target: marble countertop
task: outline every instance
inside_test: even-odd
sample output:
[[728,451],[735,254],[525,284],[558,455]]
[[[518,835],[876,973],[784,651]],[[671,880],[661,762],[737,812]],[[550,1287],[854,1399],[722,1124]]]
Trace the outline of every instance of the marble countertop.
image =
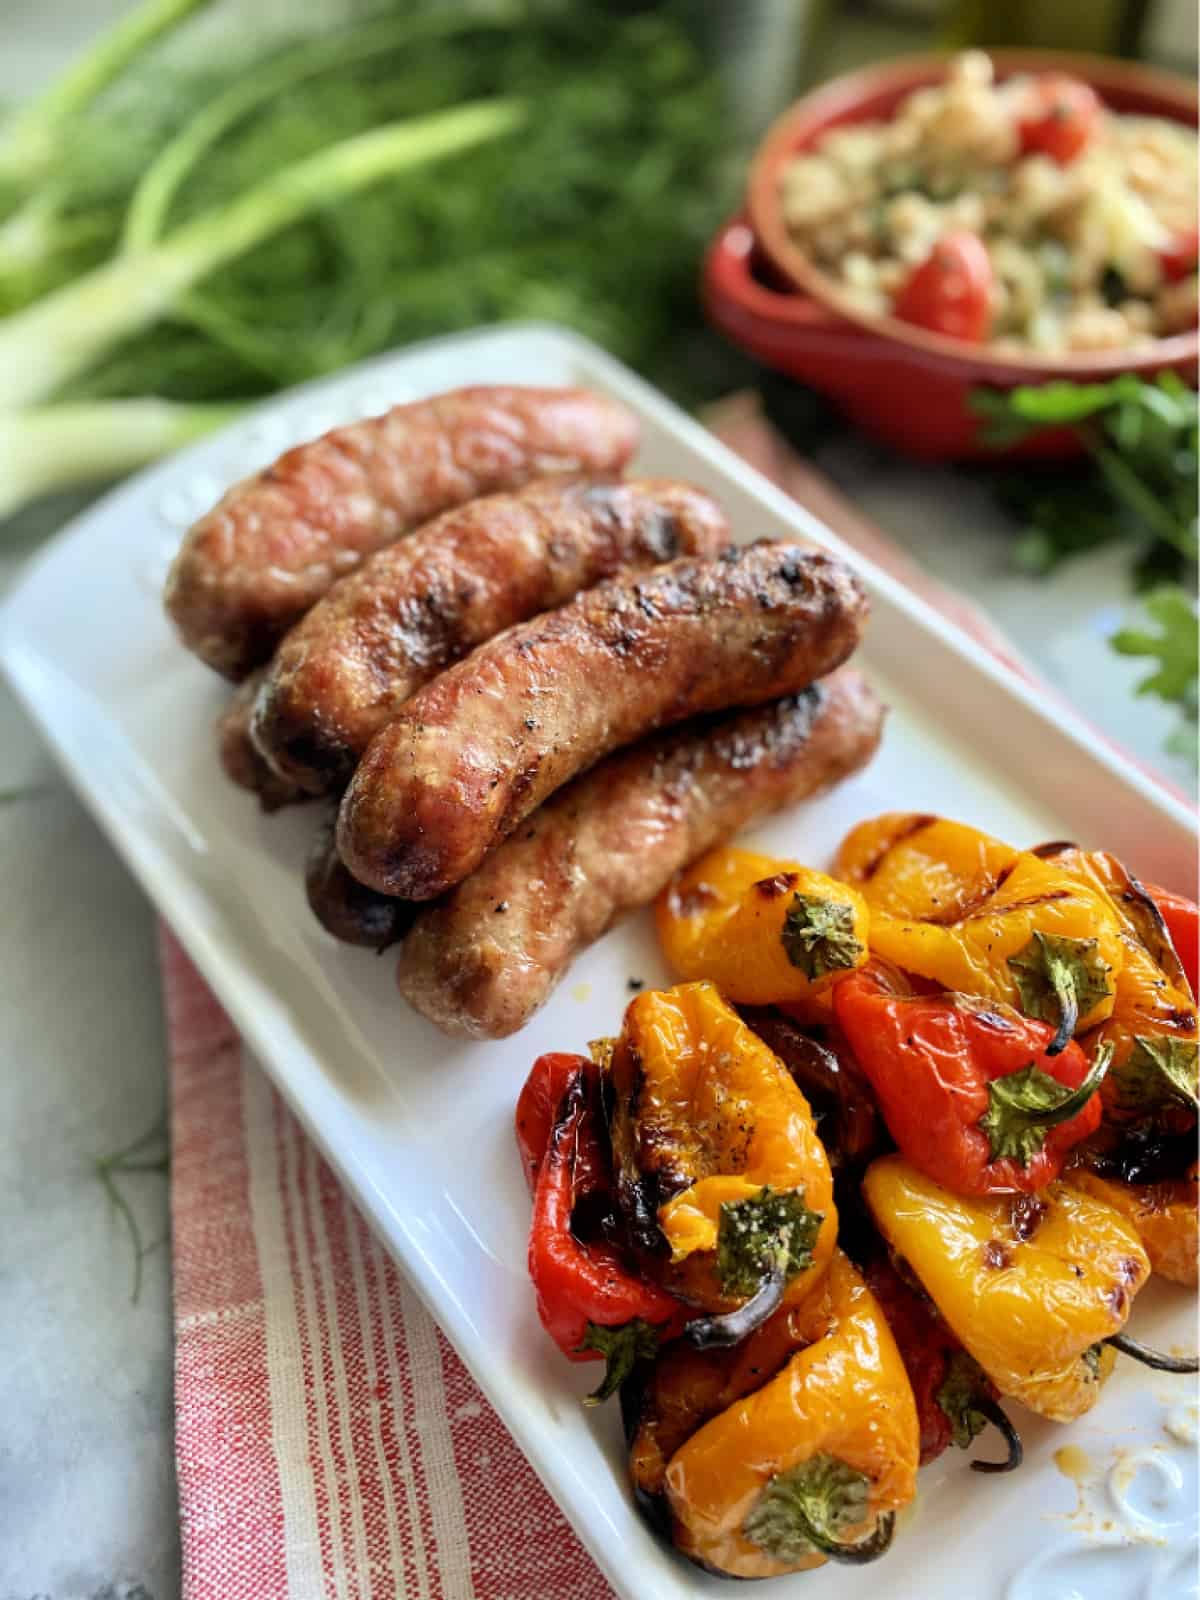
[[[143,1172],[119,1180],[145,1246],[140,1294],[132,1301],[134,1255],[126,1220],[110,1205],[95,1163],[159,1124],[165,1111],[164,1040],[152,910],[68,788],[6,690],[0,690],[0,852],[6,889],[0,904],[0,1060],[0,1276],[5,1312],[0,1398],[0,1600],[177,1600],[180,1576],[172,1443],[168,1190],[163,1175]],[[1130,687],[1144,668],[1114,656],[1105,642],[1125,604],[1124,556],[1109,551],[1077,563],[1065,575],[1035,584],[1014,574],[1006,558],[1012,531],[971,477],[902,463],[848,438],[822,450],[818,462],[860,506],[931,571],[984,605],[1029,660],[1121,744],[1180,781],[1185,775],[1161,753],[1172,717],[1153,702],[1133,700]],[[40,76],[119,8],[120,0],[12,0],[0,5],[0,93],[10,93]],[[9,581],[30,549],[80,503],[64,500],[36,508],[0,531],[0,586]]]

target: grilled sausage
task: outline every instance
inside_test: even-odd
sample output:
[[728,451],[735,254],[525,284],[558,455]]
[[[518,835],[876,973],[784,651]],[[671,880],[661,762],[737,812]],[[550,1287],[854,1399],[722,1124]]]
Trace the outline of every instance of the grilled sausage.
[[646,568],[685,554],[714,556],[728,540],[728,525],[718,506],[703,492],[673,481],[589,482],[559,478],[537,481],[516,492],[483,498],[444,514],[402,541],[380,552],[333,588],[283,639],[256,702],[252,736],[261,754],[280,774],[316,794],[343,788],[372,736],[394,715],[417,688],[501,630],[569,600],[576,593],[628,566]]
[[381,952],[404,936],[418,908],[410,902],[380,895],[362,885],[347,871],[337,854],[334,834],[336,817],[334,812],[317,835],[306,866],[306,893],[310,907],[323,927],[339,941]]
[[235,486],[188,532],[168,577],[164,602],[185,644],[214,669],[237,682],[267,659],[282,636],[332,584],[367,556],[452,506],[550,473],[619,472],[636,448],[637,422],[616,402],[580,390],[500,387],[457,390],[345,426],[285,453],[270,468]]
[[226,774],[234,783],[257,794],[263,810],[269,813],[289,804],[309,799],[310,795],[276,773],[256,750],[250,736],[251,715],[255,695],[261,682],[261,674],[253,674],[234,692],[216,724],[216,736],[220,763]]
[[507,630],[419,690],[370,744],[342,801],[338,830],[338,852],[353,874],[372,888],[412,899],[432,899],[467,876],[491,848],[563,783],[616,748],[662,726],[733,705],[758,704],[798,690],[841,664],[856,645],[867,610],[866,596],[849,569],[831,556],[793,544],[762,542],[726,552],[716,561],[686,558],[643,574],[610,579],[554,612]]
[[650,903],[678,871],[733,831],[834,784],[867,763],[879,742],[884,709],[858,672],[848,668],[790,698],[664,733],[610,758],[557,794],[443,901],[422,911],[409,932],[399,960],[398,987],[414,1007],[446,1032],[461,1037],[502,1037],[517,1031],[542,1006],[575,956],[604,933],[622,913]]

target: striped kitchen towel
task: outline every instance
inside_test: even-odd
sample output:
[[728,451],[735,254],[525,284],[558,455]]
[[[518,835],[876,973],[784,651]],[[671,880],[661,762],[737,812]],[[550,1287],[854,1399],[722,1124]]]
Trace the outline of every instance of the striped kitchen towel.
[[[161,951],[171,1070],[172,1198],[176,1341],[176,1441],[185,1600],[607,1600],[612,1592],[433,1321],[258,1066],[170,932],[162,931]],[[512,1506],[521,1506],[521,1538],[510,1537]]]

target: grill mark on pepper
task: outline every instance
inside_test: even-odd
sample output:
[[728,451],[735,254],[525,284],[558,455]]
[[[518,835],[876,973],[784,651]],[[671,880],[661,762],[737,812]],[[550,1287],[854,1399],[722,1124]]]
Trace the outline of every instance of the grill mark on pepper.
[[1069,898],[1069,891],[1065,889],[1058,889],[1007,904],[999,912],[995,913],[985,910],[972,908],[960,916],[958,920],[966,921],[977,920],[984,916],[993,914],[1006,915],[1012,912],[1030,909]]
[[697,915],[718,901],[719,895],[710,885],[700,882],[685,892],[672,889],[670,899],[670,906],[673,915],[683,918],[689,918]]
[[1033,847],[1030,853],[1044,860],[1053,858],[1058,855],[1076,848],[1073,841],[1057,840],[1043,843]]
[[1015,1238],[1022,1243],[1028,1242],[1034,1235],[1048,1212],[1048,1204],[1033,1195],[1018,1195],[1013,1198],[1010,1210],[1012,1227]]
[[899,845],[935,823],[938,819],[932,815],[921,814],[910,819],[903,829],[882,845],[868,861],[861,872],[861,881],[867,881],[879,870],[889,853]]
[[1165,1014],[1162,1019],[1163,1025],[1182,1033],[1194,1033],[1196,1029],[1196,1014],[1184,1008],[1174,1008]]
[[994,1239],[989,1241],[983,1246],[982,1253],[984,1266],[992,1270],[999,1270],[1010,1266],[1012,1261],[1011,1250],[1000,1241]]
[[785,893],[795,885],[798,880],[798,874],[781,872],[773,876],[756,882],[753,887],[762,897],[768,900],[772,900]]

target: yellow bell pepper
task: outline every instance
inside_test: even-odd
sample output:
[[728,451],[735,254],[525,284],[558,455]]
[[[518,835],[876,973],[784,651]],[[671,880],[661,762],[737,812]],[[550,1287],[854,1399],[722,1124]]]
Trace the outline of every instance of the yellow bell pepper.
[[862,896],[850,887],[801,864],[723,845],[713,850],[683,872],[660,897],[656,907],[657,930],[667,962],[681,979],[711,979],[731,1001],[744,1004],[803,1003],[825,993],[842,973],[863,964],[867,958],[867,908]]
[[1070,844],[1055,844],[1037,852],[1057,868],[1106,898],[1118,922],[1125,956],[1115,979],[1114,1004],[1109,1018],[1083,1042],[1090,1056],[1107,1043],[1114,1049],[1103,1093],[1109,1115],[1125,1122],[1169,1108],[1192,1122],[1196,1111],[1198,1013],[1187,978],[1154,901],[1118,859],[1105,852],[1086,852]]
[[723,1314],[754,1300],[761,1321],[785,1292],[789,1301],[802,1295],[826,1271],[838,1230],[830,1168],[807,1101],[779,1059],[708,982],[640,994],[630,1004],[606,1070],[611,1081],[611,1132],[618,1201],[649,1270],[689,1303]]
[[1098,1024],[1112,1014],[1116,983],[1126,954],[1119,921],[1106,896],[1052,862],[1015,849],[972,828],[945,819],[916,814],[887,814],[854,828],[840,849],[836,870],[864,895],[870,911],[869,941],[872,951],[905,971],[930,979],[950,990],[1009,1003],[1030,1016],[1055,1024],[1059,1049],[1075,1033]]
[[745,1578],[764,1578],[821,1565],[828,1559],[858,1563],[881,1556],[889,1546],[896,1512],[914,1497],[919,1453],[918,1416],[908,1377],[882,1310],[852,1264],[838,1251],[821,1286],[788,1315],[790,1340],[801,1347],[774,1376],[731,1401],[728,1382],[710,1401],[720,1408],[672,1452],[663,1477],[675,1544],[686,1556],[716,1573]]
[[[1112,1016],[1080,1041],[1089,1057],[1108,1047],[1113,1058],[1102,1088],[1106,1125],[1098,1139],[1102,1151],[1106,1140],[1121,1142],[1134,1123],[1193,1147],[1197,1105],[1198,1013],[1188,980],[1154,899],[1118,859],[1107,852],[1086,852],[1071,844],[1055,843],[1036,852],[1106,897],[1119,920],[1126,955],[1116,981]],[[1195,1166],[1187,1174],[1152,1182],[1128,1182],[1118,1176],[1092,1172],[1083,1164],[1067,1175],[1070,1182],[1114,1206],[1135,1226],[1156,1274],[1194,1288],[1197,1283],[1198,1212]]]
[[1171,1281],[1194,1289],[1198,1284],[1198,1225],[1196,1164],[1185,1177],[1154,1183],[1130,1183],[1099,1175],[1081,1166],[1066,1172],[1064,1182],[1109,1204],[1132,1224],[1146,1252],[1153,1272]]
[[1054,1421],[1068,1421],[1092,1408],[1116,1354],[1105,1342],[1124,1327],[1134,1298],[1151,1267],[1133,1225],[1105,1202],[1059,1181],[1035,1196],[962,1198],[940,1188],[897,1155],[875,1161],[864,1178],[863,1193],[880,1232],[894,1252],[907,1263],[954,1334],[1003,1395],[1014,1398]]

